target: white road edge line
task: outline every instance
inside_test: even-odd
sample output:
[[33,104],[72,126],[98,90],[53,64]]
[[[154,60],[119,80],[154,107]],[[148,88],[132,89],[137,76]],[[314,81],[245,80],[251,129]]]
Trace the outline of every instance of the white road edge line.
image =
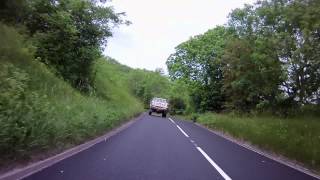
[[171,122],[175,124],[175,122],[170,118],[168,118]]
[[183,129],[182,129],[177,125],[176,125],[181,132],[187,137],[189,137],[188,134],[185,133]]
[[225,180],[232,180],[217,164],[203,151],[200,147],[196,147],[200,152],[207,160],[220,174]]
[[200,124],[196,123],[197,126],[206,130],[228,141],[237,145],[250,151],[252,151],[262,156],[279,163],[289,167],[298,171],[320,180],[320,176],[305,168],[298,165],[298,167],[293,163],[288,163],[283,160],[279,159],[276,158],[271,155],[253,147],[247,144],[242,144],[239,142],[238,142],[232,138],[216,132],[215,131],[204,126]]

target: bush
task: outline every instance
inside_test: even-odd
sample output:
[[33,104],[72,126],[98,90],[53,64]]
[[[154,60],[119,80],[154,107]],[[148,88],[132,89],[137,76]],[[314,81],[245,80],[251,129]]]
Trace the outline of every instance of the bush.
[[[30,155],[29,153],[35,149],[39,149],[42,150],[47,148],[53,138],[55,131],[54,127],[51,122],[54,122],[54,118],[50,116],[52,110],[46,95],[40,95],[36,92],[30,92],[28,85],[30,78],[28,74],[22,70],[9,63],[4,63],[1,68],[0,75],[1,86],[0,87],[0,125],[1,129],[0,136],[1,141],[0,146],[0,154],[9,158],[14,154],[16,158],[23,157]],[[52,121],[47,121],[50,117]]]
[[180,114],[180,115],[184,113],[186,109],[186,104],[182,98],[176,97],[172,97],[174,98],[170,98],[170,113],[173,114]]

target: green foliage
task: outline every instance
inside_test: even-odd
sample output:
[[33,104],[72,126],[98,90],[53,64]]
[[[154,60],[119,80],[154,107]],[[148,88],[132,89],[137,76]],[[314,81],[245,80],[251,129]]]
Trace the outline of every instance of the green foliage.
[[167,62],[170,78],[174,80],[182,80],[188,84],[191,103],[194,110],[199,112],[229,110],[233,110],[245,112],[256,111],[270,111],[276,114],[290,115],[293,110],[308,104],[319,104],[320,100],[320,62],[319,30],[320,26],[320,4],[318,0],[305,1],[301,0],[263,0],[251,5],[247,5],[243,8],[233,10],[229,16],[228,24],[224,26],[219,26],[178,45],[175,52],[168,58]]
[[157,72],[155,72],[144,70],[135,70],[130,73],[130,78],[128,79],[128,83],[130,88],[135,95],[140,99],[141,99],[147,109],[149,106],[150,100],[154,97],[160,97],[169,99],[169,95],[170,89],[171,88],[169,80],[164,76]]
[[181,98],[177,97],[174,97],[170,99],[170,113],[174,115],[175,114],[183,114],[186,109],[186,105],[185,101]]
[[[160,97],[165,98],[169,100],[169,107],[170,113],[174,114],[178,113],[179,114],[185,113],[187,111],[191,111],[189,100],[189,96],[188,88],[187,84],[183,81],[177,81],[173,82],[168,79],[164,74],[162,69],[158,69],[154,72],[146,70],[136,69],[138,70],[130,70],[124,66],[120,68],[124,71],[128,72],[129,76],[124,78],[128,79],[126,81],[129,86],[130,91],[144,103],[144,108],[149,108],[150,100],[154,97]],[[122,76],[118,78],[123,78]]]
[[[106,39],[112,35],[111,31],[111,27],[119,24],[126,23],[122,19],[123,13],[115,13],[111,7],[99,5],[94,1],[80,0],[62,0],[56,1],[40,0],[24,1],[21,5],[19,0],[6,0],[3,2],[3,9],[0,9],[0,19],[6,22],[26,26],[28,33],[32,36],[36,50],[35,56],[38,57],[37,59],[46,64],[65,79],[69,81],[71,85],[82,91],[87,92],[93,87],[94,78],[92,73],[94,62],[101,54],[101,48],[106,44]],[[21,11],[14,10],[19,8]]]
[[[2,154],[2,158],[8,158],[13,154],[17,154],[17,158],[26,156],[28,152],[34,149],[38,149],[41,150],[47,148],[47,146],[51,144],[50,138],[55,129],[50,122],[45,122],[50,117],[51,108],[47,96],[30,90],[30,82],[32,77],[24,70],[19,67],[25,65],[30,61],[32,56],[26,47],[27,45],[23,43],[23,38],[13,29],[0,24],[0,34],[4,35],[0,42],[0,52],[1,56],[0,77],[1,84],[0,89],[0,126],[2,129],[0,135],[1,140],[0,147],[0,153]],[[14,65],[18,63],[19,66]],[[46,132],[46,134],[41,133]]]
[[[52,145],[52,136],[55,132],[54,121],[53,117],[50,116],[52,109],[46,95],[41,95],[36,92],[30,92],[28,89],[28,83],[31,79],[27,73],[11,64],[6,63],[1,66],[0,80],[1,78],[0,99],[0,122],[1,130],[0,137],[2,140],[0,146],[0,153],[2,154],[2,158],[10,158],[12,154],[17,154],[17,158],[27,156],[30,151],[37,149],[40,151],[46,149],[50,145]],[[52,117],[51,121],[45,121]]]
[[[126,106],[126,104],[134,104],[140,106],[142,105],[139,103],[137,103],[137,99],[132,96],[135,95],[131,92],[132,90],[128,84],[128,82],[131,77],[131,73],[135,70],[128,67],[120,64],[114,60],[109,58],[101,58],[96,62],[94,67],[96,72],[95,81],[95,89],[94,93],[97,97],[101,97],[108,100],[113,101],[118,101],[119,109],[122,106]],[[137,108],[136,106],[132,108]],[[122,99],[122,101],[118,100]]]
[[276,96],[281,92],[278,88],[281,83],[282,71],[280,62],[276,59],[272,49],[273,45],[268,45],[266,39],[263,43],[258,39],[251,43],[245,40],[234,39],[226,46],[222,60],[224,64],[223,75],[224,73],[224,90],[227,97],[227,108],[245,111],[249,111],[255,108],[259,103],[270,102],[274,104]]
[[[269,1],[259,1],[253,6],[247,6],[242,9],[236,9],[230,15],[229,26],[235,30],[241,39],[249,42],[252,47],[257,47],[252,53],[259,55],[253,60],[263,57],[263,61],[271,62],[281,64],[282,73],[277,73],[272,76],[279,76],[281,81],[281,85],[278,89],[285,93],[288,99],[292,99],[297,100],[300,104],[317,103],[319,96],[319,61],[320,57],[318,53],[319,51],[319,37],[318,31],[320,26],[319,15],[320,3],[316,0],[307,1],[301,0],[287,1],[267,0]],[[277,85],[276,81],[270,85]]]
[[228,39],[232,37],[234,33],[223,27],[217,27],[208,31],[202,35],[198,35],[183,43],[182,43],[176,47],[176,52],[170,55],[167,62],[170,78],[173,80],[181,80],[186,82],[190,88],[191,100],[195,110],[199,111],[214,110],[218,111],[222,109],[225,96],[222,92],[222,77],[223,79],[221,64],[221,56],[222,56],[224,47]]
[[193,107],[191,106],[190,99],[189,88],[187,84],[183,81],[177,80],[173,82],[171,82],[170,90],[168,90],[169,96],[169,109],[171,114],[183,114],[188,113],[194,111]]
[[[293,159],[304,163],[311,168],[320,170],[320,136],[319,132],[320,126],[319,120],[320,86],[320,53],[320,37],[319,33],[320,25],[320,0],[263,0],[251,5],[245,5],[244,8],[234,10],[230,13],[228,23],[225,27],[217,27],[201,35],[196,36],[177,46],[176,52],[168,58],[167,63],[169,74],[172,80],[181,80],[187,83],[189,96],[191,103],[195,108],[187,114],[189,119],[198,118],[197,122],[209,127],[219,130],[238,138]],[[218,110],[220,109],[233,112],[233,114],[216,114],[210,113],[198,114],[193,112]]]
[[18,23],[22,23],[24,19],[23,17],[24,17],[27,15],[28,11],[28,5],[26,0],[2,0],[0,3],[0,19],[6,23],[8,23],[14,25]]
[[43,64],[33,58],[32,51],[32,46],[29,46],[18,32],[14,29],[0,24],[0,34],[4,35],[0,40],[0,60],[1,64],[0,69],[0,125],[1,129],[0,136],[1,140],[0,145],[0,167],[10,162],[16,162],[22,159],[27,159],[40,152],[53,151],[58,152],[73,145],[78,144],[105,132],[118,125],[124,120],[129,118],[143,111],[143,106],[131,93],[127,84],[127,79],[129,76],[129,72],[124,71],[122,66],[118,64],[99,59],[93,67],[96,73],[94,82],[96,88],[85,95],[80,93],[63,80],[57,77]]

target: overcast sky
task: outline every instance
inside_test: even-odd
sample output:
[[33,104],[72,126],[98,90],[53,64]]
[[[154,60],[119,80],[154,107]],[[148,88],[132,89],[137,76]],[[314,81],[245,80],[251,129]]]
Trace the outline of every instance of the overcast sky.
[[246,3],[252,4],[256,0],[113,0],[112,4],[116,12],[126,12],[128,17],[125,17],[133,23],[129,26],[122,25],[118,28],[114,29],[113,37],[109,39],[107,46],[104,54],[112,57],[121,63],[136,68],[144,68],[150,70],[155,70],[155,68],[161,68],[166,69],[165,62],[169,55],[174,52],[174,48],[179,44],[187,40],[192,36],[203,33],[209,29],[213,28],[217,25],[224,25],[227,21],[227,17],[231,10],[242,6]]

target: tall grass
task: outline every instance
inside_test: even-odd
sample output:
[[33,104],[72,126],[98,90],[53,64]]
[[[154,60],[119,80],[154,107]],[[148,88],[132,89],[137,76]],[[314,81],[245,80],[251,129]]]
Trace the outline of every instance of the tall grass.
[[125,84],[127,76],[125,72],[119,70],[119,65],[108,62],[103,59],[98,59],[95,67],[96,77],[95,82],[96,88],[89,94],[82,94],[73,88],[61,78],[56,76],[44,65],[33,59],[32,48],[16,30],[0,24],[0,33],[2,36],[0,39],[0,80],[1,84],[0,89],[0,167],[11,162],[24,159],[29,159],[32,155],[54,149],[60,151],[66,148],[79,143],[103,133],[119,124],[124,120],[134,116],[138,113],[143,111],[143,105],[130,93],[129,89]]
[[283,118],[267,116],[263,117],[255,116],[241,116],[233,114],[219,114],[207,113],[199,116],[198,118],[198,122],[210,128],[220,130],[233,136],[250,142],[264,149],[270,150],[290,158],[301,162],[314,169],[320,170],[320,116],[307,116],[291,118]]

